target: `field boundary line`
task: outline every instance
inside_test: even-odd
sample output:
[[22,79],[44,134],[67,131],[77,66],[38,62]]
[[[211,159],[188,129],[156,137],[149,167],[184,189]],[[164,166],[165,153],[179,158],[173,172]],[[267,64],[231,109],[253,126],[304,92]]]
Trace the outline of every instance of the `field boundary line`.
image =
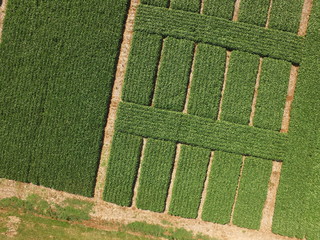
[[[272,227],[273,219],[275,208],[277,193],[279,187],[280,181],[281,176],[282,162],[272,161],[272,172],[269,181],[268,190],[265,204],[263,209],[260,228],[260,231],[267,232],[272,232]],[[288,133],[289,129],[290,119],[290,115],[292,104],[294,97],[295,89],[298,77],[299,66],[292,65],[291,68],[286,99],[285,106],[283,114],[282,123],[280,132],[284,133]],[[313,0],[305,0],[303,5],[298,33],[299,36],[306,36],[309,20],[311,14],[312,4]],[[271,8],[273,0],[270,0],[270,8]],[[266,26],[268,26],[268,20]]]
[[226,86],[227,81],[227,77],[229,66],[231,54],[231,51],[227,50],[226,53],[225,70],[224,74],[224,78],[222,87],[220,96],[219,107],[218,113],[217,120],[219,120],[221,119],[222,107],[224,94]]
[[133,29],[134,21],[136,13],[140,0],[131,0],[129,9],[124,30],[123,35],[123,40],[121,44],[120,52],[117,67],[114,83],[109,107],[109,111],[104,132],[103,144],[102,147],[99,166],[97,174],[96,183],[94,194],[94,198],[98,201],[102,200],[105,183],[106,175],[106,170],[110,153],[111,142],[113,137],[114,131],[114,127],[116,118],[116,114],[121,97],[122,90],[125,74],[126,66],[128,62],[128,58],[133,34]]
[[175,180],[178,164],[180,157],[181,149],[181,145],[183,144],[177,143],[176,148],[176,152],[174,161],[174,165],[172,170],[170,182],[168,192],[165,206],[165,210],[164,212],[165,214],[169,214],[169,207],[170,207],[173,190],[173,187]]
[[2,34],[4,21],[6,13],[7,4],[8,0],[2,0],[2,5],[0,7],[0,44],[2,41]]
[[75,199],[90,202],[94,204],[94,206],[90,215],[93,220],[98,220],[117,222],[123,222],[125,216],[125,223],[138,222],[144,221],[151,224],[156,224],[163,225],[163,219],[171,223],[176,227],[181,228],[181,227],[194,232],[194,234],[201,233],[220,239],[237,240],[267,239],[280,240],[302,240],[300,239],[287,237],[271,233],[266,233],[259,231],[233,226],[201,221],[197,219],[188,219],[170,215],[148,211],[149,210],[134,209],[126,207],[122,207],[114,204],[102,201],[97,202],[95,199],[48,188],[30,183],[24,183],[16,181],[0,178],[0,199],[14,197],[25,199],[32,194],[36,194],[46,201],[60,204],[66,199]]
[[190,95],[192,83],[194,70],[195,64],[196,53],[198,46],[197,42],[196,44],[195,42],[193,50],[193,55],[191,67],[189,78],[188,84],[187,87],[187,92],[186,96],[185,101],[183,112],[184,113],[188,113],[188,106]]
[[202,216],[204,204],[206,199],[207,193],[209,182],[211,171],[214,159],[214,151],[211,151],[210,154],[209,162],[204,185],[201,198],[200,204],[199,206],[197,219],[202,220]]
[[258,96],[258,92],[260,81],[262,69],[263,58],[261,56],[259,60],[259,61],[257,77],[256,78],[256,82],[254,90],[254,94],[251,107],[251,111],[249,121],[249,126],[254,126],[254,117],[256,109],[257,98]]
[[238,196],[240,186],[241,182],[242,175],[245,164],[246,156],[242,156],[242,162],[239,175],[238,180],[236,191],[233,204],[232,206],[232,210],[230,216],[230,220],[229,224],[232,225],[234,225],[233,222],[234,213],[235,209]]
[[133,208],[137,208],[137,198],[138,192],[140,181],[141,172],[142,164],[144,160],[145,151],[146,149],[146,145],[148,140],[147,138],[143,138],[143,140],[142,145],[140,158],[138,170],[135,184],[133,192],[132,203],[131,207]]
[[238,21],[238,20],[240,9],[241,0],[236,0],[234,5],[234,9],[233,14],[232,21]]

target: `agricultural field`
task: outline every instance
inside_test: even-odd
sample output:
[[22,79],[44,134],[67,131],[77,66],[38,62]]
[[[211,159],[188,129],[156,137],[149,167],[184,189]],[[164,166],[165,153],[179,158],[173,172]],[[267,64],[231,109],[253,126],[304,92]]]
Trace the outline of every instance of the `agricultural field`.
[[[209,222],[232,227],[268,233],[275,238],[281,235],[297,239],[320,240],[320,179],[319,175],[320,153],[320,100],[319,96],[320,20],[320,0],[259,0],[255,1],[189,0],[116,0],[92,2],[75,1],[9,0],[0,45],[0,65],[5,67],[0,72],[0,104],[1,108],[0,131],[0,177],[44,186],[104,201],[114,206],[143,213],[147,212],[184,219],[196,219],[204,224]],[[94,194],[101,185],[103,189],[101,196]],[[132,30],[125,23],[133,17]]]
[[93,196],[97,169],[99,163],[101,144],[108,106],[110,99],[118,53],[121,40],[125,15],[129,6],[127,0],[98,1],[93,4],[79,0],[73,1],[55,1],[33,0],[29,1],[9,0],[8,3],[0,48],[0,61],[1,65],[0,78],[1,83],[0,98],[1,113],[0,126],[0,140],[1,144],[0,159],[0,177],[38,184],[57,189],[87,196]]

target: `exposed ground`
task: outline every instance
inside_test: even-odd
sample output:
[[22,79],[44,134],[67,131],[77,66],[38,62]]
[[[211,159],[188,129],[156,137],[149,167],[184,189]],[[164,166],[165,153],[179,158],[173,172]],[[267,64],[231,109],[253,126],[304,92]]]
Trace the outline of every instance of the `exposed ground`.
[[96,199],[88,198],[39,186],[32,184],[23,183],[11,180],[1,179],[0,184],[0,200],[4,198],[17,197],[21,199],[27,199],[28,195],[35,194],[48,202],[61,205],[67,199],[73,199],[90,202],[94,204],[91,212],[90,213],[91,221],[84,223],[88,226],[100,229],[107,229],[102,223],[104,221],[122,224],[127,224],[135,222],[143,222],[160,225],[165,227],[172,226],[179,228],[183,228],[196,234],[200,233],[215,238],[222,240],[296,240],[298,239],[277,235],[270,232],[251,230],[238,227],[237,226],[216,224],[195,219],[187,219],[173,216],[166,214],[153,212],[132,208],[122,207]]

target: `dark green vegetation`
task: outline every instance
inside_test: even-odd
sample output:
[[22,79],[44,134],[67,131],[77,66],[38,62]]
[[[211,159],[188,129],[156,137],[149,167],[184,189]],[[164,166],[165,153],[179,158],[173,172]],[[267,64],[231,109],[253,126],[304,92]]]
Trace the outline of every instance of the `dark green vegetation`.
[[215,151],[211,170],[209,178],[209,184],[207,190],[207,194],[204,205],[203,210],[202,219],[206,221],[217,222],[215,223],[226,224],[230,222],[230,218],[235,196],[236,188],[237,188],[239,175],[242,162],[242,156],[218,151]]
[[174,142],[165,141],[161,140],[156,140],[152,138],[148,139],[145,147],[144,156],[142,160],[141,167],[141,173],[140,177],[138,193],[137,198],[137,207],[141,209],[151,210],[157,212],[163,212],[165,209],[165,205],[171,177],[172,168],[174,163],[174,159],[176,150],[176,146]]
[[196,218],[198,215],[198,210],[200,203],[208,165],[209,161],[210,154],[210,150],[205,149],[186,145],[181,145],[180,157],[178,161],[178,165],[173,187],[172,198],[171,200],[169,212],[173,215],[179,216],[187,218]]
[[[30,195],[25,201],[15,197],[0,200],[0,233],[1,239],[31,240],[38,239],[77,239],[81,240],[90,239],[96,240],[109,239],[144,240],[150,239],[191,240],[215,240],[207,236],[198,234],[194,237],[193,233],[181,228],[148,224],[144,222],[133,222],[127,225],[117,224],[119,223],[102,221],[96,222],[90,219],[89,214],[93,204],[89,202],[72,199],[66,199],[59,205],[49,203],[36,195]],[[19,219],[15,236],[7,236],[8,227],[7,224],[12,217]],[[98,230],[100,229],[109,229],[107,230]],[[165,221],[163,224],[168,225]]]
[[319,124],[320,118],[319,85],[320,67],[319,69],[320,47],[320,1],[314,1],[308,31],[306,38],[305,54],[304,59],[300,66],[298,79],[295,92],[295,97],[292,108],[289,132],[290,140],[289,142],[290,146],[286,159],[283,164],[280,184],[277,197],[275,213],[273,223],[273,230],[275,233],[302,238],[306,235],[308,239],[316,240],[320,239],[320,218],[319,201],[320,197],[319,152],[320,146],[319,135],[320,131]]
[[203,15],[196,13],[161,8],[145,5],[140,5],[138,9],[137,16],[135,22],[135,30],[149,33],[175,37],[202,43],[206,43],[223,47],[230,49],[243,51],[264,56],[271,57],[297,63],[301,62],[303,42],[303,38],[292,33],[269,29],[254,25],[240,22],[235,22],[211,16]]
[[113,0],[109,1],[99,0],[94,3],[77,0],[72,1],[64,0],[39,1],[33,0],[27,1],[9,0],[0,49],[0,63],[1,67],[0,76],[1,87],[0,92],[0,140],[1,144],[0,157],[0,177],[33,183],[87,196],[92,196],[94,188],[102,138],[110,95],[112,87],[120,42],[128,4],[128,0]]

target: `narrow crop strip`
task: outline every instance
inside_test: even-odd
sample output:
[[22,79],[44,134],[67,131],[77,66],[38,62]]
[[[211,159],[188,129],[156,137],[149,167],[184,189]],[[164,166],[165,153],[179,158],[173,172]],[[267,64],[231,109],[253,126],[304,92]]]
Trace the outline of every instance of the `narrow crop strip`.
[[135,28],[135,31],[139,31],[187,39],[197,42],[202,42],[220,46],[234,50],[239,50],[256,54],[262,56],[266,56],[289,61],[296,64],[300,64],[303,41],[304,38],[292,33],[269,29],[245,23],[238,22],[234,22],[216,17],[181,11],[144,5],[140,5],[138,9]]
[[217,121],[205,118],[169,111],[157,109],[151,107],[141,106],[130,103],[120,103],[117,117],[116,130],[140,136],[173,141],[199,146],[213,150],[220,150],[245,155],[255,156],[266,159],[282,161],[285,156],[286,152],[287,134],[268,130],[260,129],[244,125],[236,124],[223,121]]

